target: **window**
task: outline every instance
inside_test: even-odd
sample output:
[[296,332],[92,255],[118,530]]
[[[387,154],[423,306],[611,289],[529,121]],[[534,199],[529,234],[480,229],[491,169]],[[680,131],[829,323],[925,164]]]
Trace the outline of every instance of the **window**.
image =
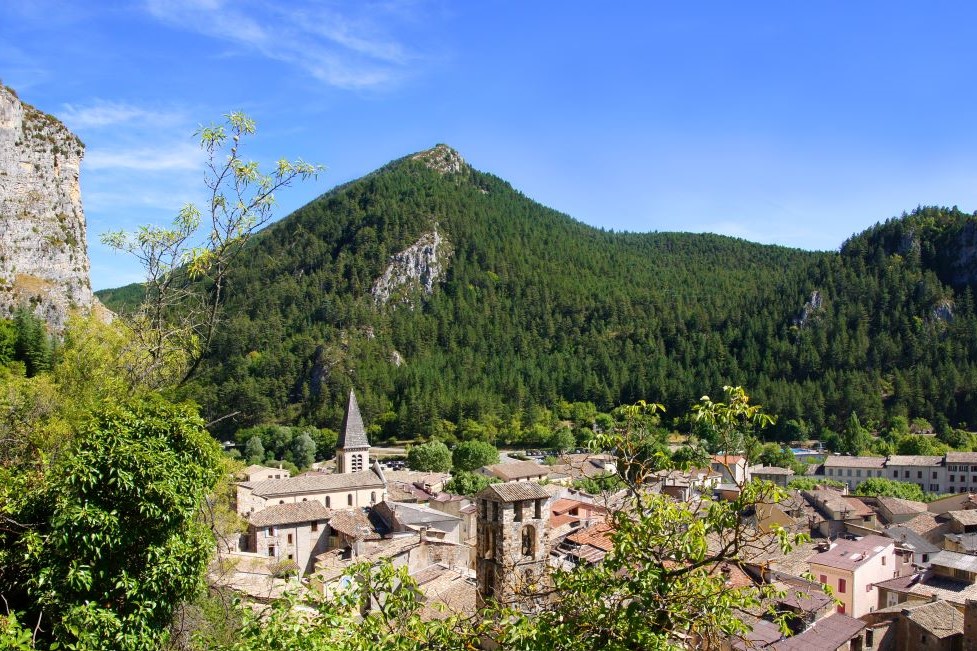
[[840,614],[845,614],[846,610],[845,603],[840,603],[836,611]]
[[838,583],[838,592],[841,593],[845,593],[847,585],[846,584],[846,579],[842,578],[839,578]]
[[850,477],[852,476],[852,469],[847,469],[847,476]]
[[939,488],[938,484],[930,484],[929,489],[930,492],[935,493],[939,492]]
[[972,477],[972,483],[977,483],[977,475],[976,475]]
[[829,468],[827,471],[828,476],[832,476],[833,474],[833,470]]
[[931,479],[937,479],[937,472],[933,470]]
[[303,502],[309,501],[306,499],[308,498],[303,498],[302,501]]
[[294,559],[294,555],[290,553],[290,554],[287,555],[288,560],[292,560]]
[[331,498],[330,496],[326,496],[325,501],[325,505],[327,508],[331,507]]
[[904,478],[909,478],[910,476],[910,472],[909,470],[905,470],[904,473]]
[[894,478],[898,478],[898,470],[893,470],[893,476]]
[[867,629],[865,635],[865,646],[870,647],[874,646],[874,629]]
[[371,504],[377,503],[376,502],[376,493],[375,491],[371,491],[371,499],[370,497]]
[[917,471],[917,479],[922,479],[923,477],[923,472],[921,471]]
[[287,544],[293,544],[293,534],[288,534],[287,537]]
[[524,503],[521,501],[517,501],[514,506],[515,510],[514,517],[514,521],[519,522],[523,521],[523,509]]
[[[883,555],[881,558],[881,565],[884,566],[888,563],[887,562],[886,556]],[[869,588],[872,586],[870,585],[866,587]]]
[[284,500],[280,500],[279,504],[284,504],[285,502]]
[[922,562],[924,563],[929,562],[929,554],[923,554],[922,557]]
[[953,474],[949,475],[949,481],[950,483],[954,483],[955,481],[955,475],[951,475]]
[[313,521],[309,524],[311,524],[311,531],[315,532],[318,531],[318,521]]
[[273,526],[269,526],[266,530],[265,535],[267,537],[271,537],[275,535],[275,531]]
[[352,494],[348,494],[347,499],[348,506],[353,506],[353,496]]
[[536,500],[535,505],[535,513],[534,515],[535,519],[542,519],[542,510],[543,500]]
[[274,545],[269,545],[268,548],[268,555],[269,557],[273,557],[277,554],[275,554],[276,549]]
[[822,574],[819,578],[820,583],[826,585],[828,581],[827,578],[827,576]]
[[856,470],[856,475],[857,477],[861,477],[861,470],[859,469],[860,470]]
[[523,527],[521,534],[522,544],[522,555],[531,557],[535,555],[536,542],[535,537],[535,530],[533,526],[529,525]]

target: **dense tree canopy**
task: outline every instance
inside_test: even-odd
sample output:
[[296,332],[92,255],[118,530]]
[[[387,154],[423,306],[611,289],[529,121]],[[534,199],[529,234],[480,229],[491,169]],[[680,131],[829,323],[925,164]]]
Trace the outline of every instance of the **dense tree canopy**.
[[[197,387],[208,419],[240,411],[224,428],[274,421],[337,428],[349,388],[354,384],[367,422],[383,422],[377,435],[389,439],[485,440],[492,443],[546,447],[563,420],[572,420],[577,440],[585,440],[596,423],[594,414],[653,395],[678,414],[703,393],[716,393],[726,384],[743,384],[782,418],[767,434],[787,441],[844,429],[853,412],[867,431],[884,429],[891,418],[923,418],[960,427],[977,421],[977,331],[973,295],[974,275],[965,268],[964,232],[975,219],[955,209],[923,208],[852,237],[838,253],[811,253],[710,235],[613,233],[594,229],[530,201],[498,178],[471,170],[443,176],[409,157],[334,190],[256,235],[248,249],[249,264],[227,274],[225,330],[216,334]],[[431,296],[414,296],[413,305],[378,306],[369,291],[391,257],[436,227],[447,242],[446,274]],[[540,418],[540,411],[557,408],[554,419]]]

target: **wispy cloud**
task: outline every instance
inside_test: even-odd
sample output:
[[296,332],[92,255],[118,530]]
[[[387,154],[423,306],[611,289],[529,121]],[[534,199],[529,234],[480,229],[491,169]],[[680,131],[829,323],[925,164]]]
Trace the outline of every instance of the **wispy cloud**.
[[89,105],[65,104],[59,116],[70,127],[74,129],[98,128],[126,124],[134,124],[159,127],[175,126],[187,120],[182,111],[149,109],[122,102],[98,100]]
[[179,144],[164,148],[155,147],[151,148],[142,147],[127,149],[98,149],[90,152],[85,159],[85,165],[90,170],[115,169],[125,169],[149,171],[194,170],[202,169],[204,155],[200,148],[191,144]]
[[317,2],[291,2],[280,7],[236,0],[146,0],[146,6],[150,15],[172,26],[189,30],[230,43],[242,49],[298,68],[326,84],[347,89],[383,87],[394,83],[407,74],[419,57],[389,34],[384,24],[403,20],[403,8],[395,3],[380,4],[374,3],[352,4],[341,12]]

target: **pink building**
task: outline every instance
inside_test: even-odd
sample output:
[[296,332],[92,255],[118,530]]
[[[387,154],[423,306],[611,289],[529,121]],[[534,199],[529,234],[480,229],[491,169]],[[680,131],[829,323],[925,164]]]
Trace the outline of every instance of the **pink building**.
[[840,540],[825,544],[821,551],[808,559],[810,570],[817,580],[831,588],[834,595],[841,603],[837,608],[838,612],[857,618],[876,609],[878,602],[878,590],[874,584],[897,576],[898,567],[893,539],[870,534],[857,540]]

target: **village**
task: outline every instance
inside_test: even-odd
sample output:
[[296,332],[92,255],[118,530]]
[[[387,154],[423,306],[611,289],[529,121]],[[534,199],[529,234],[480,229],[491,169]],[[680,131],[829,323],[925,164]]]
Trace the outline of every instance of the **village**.
[[[329,595],[353,563],[385,561],[406,568],[422,592],[424,618],[444,617],[446,613],[473,614],[490,599],[513,602],[526,598],[518,587],[554,568],[600,563],[612,549],[613,514],[625,500],[623,492],[592,495],[572,488],[573,480],[617,472],[615,456],[602,453],[570,453],[553,466],[514,460],[481,468],[479,472],[499,480],[471,498],[443,491],[450,474],[386,469],[373,457],[355,395],[351,392],[337,447],[334,471],[309,471],[293,478],[287,470],[256,465],[245,468],[236,485],[236,510],[247,524],[247,532],[223,541],[223,581],[256,604],[268,603],[289,591],[310,590]],[[760,544],[735,561],[716,565],[729,587],[776,586],[782,596],[743,615],[752,632],[726,641],[725,648],[803,649],[812,651],[926,649],[974,651],[977,641],[977,453],[951,453],[941,456],[854,457],[834,455],[808,467],[813,489],[789,490],[793,469],[751,465],[739,454],[714,455],[708,467],[660,472],[642,488],[678,501],[700,505],[733,498],[750,482],[764,480],[786,489],[784,500],[758,504],[747,520],[759,536],[780,529],[809,537],[786,553],[776,544]],[[926,503],[890,497],[855,497],[848,492],[872,476],[912,482],[948,496]],[[789,613],[791,637],[785,637],[769,612]]]

